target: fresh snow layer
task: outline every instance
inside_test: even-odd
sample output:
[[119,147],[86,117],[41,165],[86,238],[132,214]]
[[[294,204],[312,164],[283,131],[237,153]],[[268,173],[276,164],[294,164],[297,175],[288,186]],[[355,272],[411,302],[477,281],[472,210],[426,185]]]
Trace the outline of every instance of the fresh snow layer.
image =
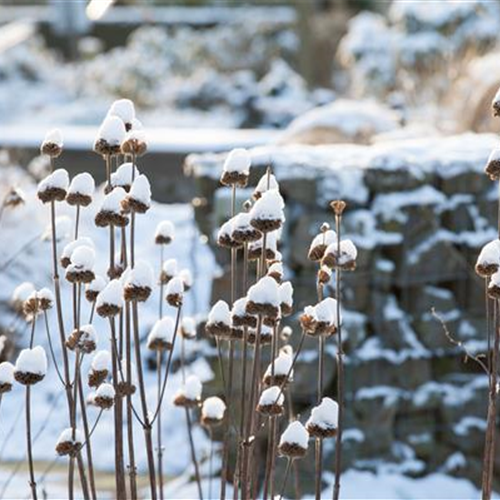
[[50,144],[48,143],[55,144],[62,148],[63,146],[63,137],[61,131],[58,129],[52,129],[47,132],[45,136],[42,144]]
[[58,444],[65,442],[82,443],[84,442],[83,434],[77,429],[75,429],[74,438],[73,437],[73,430],[72,428],[68,428],[61,432],[61,433],[57,441],[57,445]]
[[311,411],[311,415],[308,421],[309,424],[314,424],[320,427],[327,428],[337,428],[338,424],[338,405],[335,401],[330,398],[325,397],[318,406],[314,407]]
[[482,249],[477,259],[477,264],[482,265],[489,265],[493,264],[500,265],[500,239],[495,239],[486,244]]
[[108,283],[104,289],[98,294],[96,301],[96,307],[106,304],[122,307],[122,295],[123,289],[121,281],[116,278]]
[[71,257],[74,250],[80,246],[85,246],[89,247],[94,248],[94,244],[91,238],[87,237],[80,237],[77,239],[72,241],[64,246],[61,253],[61,258],[67,258],[71,260]]
[[270,190],[279,190],[279,186],[274,174],[269,174],[265,173],[260,179],[255,189],[256,193],[262,194]]
[[247,294],[248,300],[258,304],[268,304],[279,307],[280,303],[279,290],[279,286],[273,278],[266,276],[261,279],[249,289]]
[[52,292],[49,288],[45,287],[36,292],[36,294],[37,298],[41,300],[46,300],[50,302],[54,302],[54,296]]
[[314,316],[317,320],[335,325],[337,324],[337,301],[331,297],[327,297],[317,304],[314,309]]
[[117,146],[121,144],[126,134],[125,126],[123,121],[116,116],[107,116],[104,120],[98,131],[96,141],[102,139],[112,146]]
[[316,247],[320,245],[324,245],[328,246],[333,243],[337,240],[337,235],[335,231],[330,229],[315,236],[311,243],[309,250],[311,250]]
[[166,220],[162,221],[157,225],[155,233],[155,237],[160,236],[162,236],[166,238],[174,239],[175,232],[175,228],[171,221],[167,221],[169,220]]
[[278,220],[284,223],[285,217],[283,212],[284,206],[283,199],[277,190],[271,190],[264,193],[261,198],[258,199],[252,208],[250,213],[251,215],[251,219],[268,220]]
[[251,157],[249,153],[246,149],[241,148],[237,148],[230,151],[225,161],[222,169],[226,172],[244,174],[249,174],[251,163]]
[[162,269],[165,274],[170,277],[175,277],[178,273],[178,264],[176,259],[167,259],[163,264]]
[[167,342],[172,343],[175,331],[175,322],[170,316],[166,316],[156,321],[148,337],[148,345],[154,340],[162,340]]
[[126,162],[121,164],[116,171],[111,174],[110,180],[112,187],[119,187],[130,186],[135,178],[137,178],[140,174],[139,169],[130,162]]
[[133,182],[131,187],[129,196],[134,199],[137,200],[146,205],[149,206],[151,202],[151,189],[149,181],[145,175],[141,174]]
[[259,406],[266,406],[276,404],[282,406],[284,402],[284,396],[283,392],[279,386],[273,386],[264,390],[261,394],[259,400]]
[[195,338],[196,336],[196,322],[194,318],[190,317],[183,317],[181,321],[181,327],[184,333],[184,336],[190,338]]
[[95,396],[97,396],[114,399],[115,395],[115,390],[112,384],[108,383],[102,383],[97,389],[95,393]]
[[38,192],[42,192],[50,188],[57,188],[67,190],[69,185],[69,175],[67,170],[61,168],[56,170],[50,174],[41,181],[38,186]]
[[300,445],[299,446],[304,449],[307,449],[308,446],[309,436],[308,432],[304,426],[299,422],[301,421],[296,420],[288,425],[286,429],[281,436],[280,441],[280,445],[287,443]]
[[100,371],[109,370],[111,366],[111,356],[109,351],[105,350],[100,350],[94,355],[92,359],[91,366],[94,371]]
[[100,292],[105,288],[107,283],[105,279],[101,276],[96,276],[90,283],[86,285],[86,290],[95,292],[99,293]]
[[11,300],[15,303],[18,302],[24,302],[32,293],[36,291],[35,286],[30,282],[23,282],[14,289]]
[[31,349],[28,348],[21,351],[16,361],[15,367],[15,371],[35,374],[40,375],[45,375],[47,371],[47,359],[44,348],[40,346],[37,346]]
[[138,287],[147,287],[153,290],[154,282],[154,275],[153,270],[150,264],[144,260],[138,260],[135,265],[130,271],[127,276],[126,285],[130,285]]
[[222,323],[226,325],[231,325],[231,313],[228,303],[220,299],[211,309],[208,316],[208,324]]
[[281,304],[285,304],[291,306],[293,303],[293,287],[291,282],[287,281],[279,285],[279,299]]
[[75,194],[80,194],[88,196],[92,196],[94,192],[95,188],[95,182],[92,176],[88,172],[84,172],[76,175],[72,180],[70,184],[68,189],[68,193]]
[[191,375],[187,377],[185,383],[179,388],[175,394],[174,398],[178,396],[183,396],[187,398],[194,401],[200,399],[202,394],[202,384],[199,378],[195,375]]
[[71,263],[75,269],[80,270],[92,270],[94,266],[96,257],[94,249],[92,247],[84,245],[76,247],[72,252],[70,258]]
[[135,109],[134,104],[131,100],[127,99],[121,99],[114,101],[109,110],[108,113],[109,116],[114,116],[119,118],[126,124],[131,124],[135,118]]
[[120,187],[116,187],[109,193],[105,196],[102,202],[101,206],[101,210],[103,211],[115,213],[121,213],[121,204],[122,200],[126,197],[127,193],[124,189]]
[[[272,376],[273,364],[274,366],[274,373],[278,376],[287,375],[291,367],[292,367],[293,357],[291,354],[282,350],[279,354],[275,359],[273,363],[268,366],[265,373],[265,376]],[[293,370],[289,377],[293,378]]]
[[184,293],[184,281],[179,277],[173,277],[167,284],[165,290],[165,296],[169,295],[182,294]]
[[185,288],[191,288],[193,284],[193,277],[191,272],[189,269],[185,268],[186,269],[182,269],[179,273],[178,276],[182,281]]
[[214,419],[222,420],[224,416],[226,409],[226,405],[223,400],[218,397],[209,397],[203,402],[202,409],[202,416],[209,418]]
[[12,365],[12,363],[6,361],[0,363],[0,384],[11,384],[11,386],[14,382],[14,365]]

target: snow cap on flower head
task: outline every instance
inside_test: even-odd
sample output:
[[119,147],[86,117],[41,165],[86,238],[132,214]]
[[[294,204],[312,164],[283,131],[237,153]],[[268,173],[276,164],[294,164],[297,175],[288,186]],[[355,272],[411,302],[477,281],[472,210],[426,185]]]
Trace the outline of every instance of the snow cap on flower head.
[[173,319],[167,316],[166,316],[156,321],[147,339],[147,345],[149,349],[157,351],[160,350],[169,350],[173,348],[174,337],[175,333],[175,323]]
[[122,153],[128,155],[132,155],[136,157],[142,156],[146,153],[148,145],[146,133],[141,129],[135,129],[133,128],[129,131],[128,131],[122,143],[121,148]]
[[279,415],[283,413],[284,395],[281,387],[277,386],[271,386],[263,391],[260,396],[258,404],[257,409],[261,414],[269,416],[274,416]]
[[160,274],[160,278],[159,280],[160,284],[166,284],[174,277],[178,275],[178,267],[176,259],[168,259],[163,262],[162,268]]
[[56,446],[56,451],[59,456],[75,456],[81,448],[84,439],[82,433],[78,429],[66,428],[60,435],[57,441]]
[[73,252],[77,247],[81,246],[85,246],[89,247],[94,248],[94,243],[92,239],[88,237],[80,237],[75,240],[73,240],[64,246],[61,254],[60,261],[62,268],[67,268],[71,263],[71,256]]
[[166,288],[165,297],[167,302],[174,307],[181,307],[183,299],[183,294],[185,289],[184,282],[181,277],[172,277],[172,279],[167,283]]
[[94,400],[94,405],[102,409],[105,410],[112,408],[115,400],[115,390],[112,384],[108,383],[102,383],[97,389],[95,393]]
[[83,245],[76,246],[72,252],[70,258],[70,263],[66,269],[66,279],[72,283],[89,283],[96,277],[93,270],[96,256],[93,247],[82,244]]
[[181,321],[180,332],[184,339],[192,339],[196,338],[197,332],[195,319],[191,317],[183,317]]
[[6,207],[14,208],[25,203],[26,197],[25,193],[21,188],[17,187],[11,187],[8,192],[5,196],[2,203],[3,206]]
[[231,317],[233,325],[237,327],[242,327],[246,326],[251,328],[255,328],[257,324],[257,317],[246,312],[247,301],[247,297],[242,297],[234,302],[231,312]]
[[175,233],[175,225],[170,221],[166,220],[162,221],[157,225],[155,233],[155,243],[160,245],[169,244],[173,241]]
[[122,209],[122,202],[125,198],[127,194],[122,187],[115,188],[106,195],[103,200],[100,208],[95,217],[95,224],[99,227],[106,227],[111,225],[118,227],[125,227],[128,223],[128,219]]
[[202,390],[202,383],[196,375],[190,375],[179,389],[175,392],[173,401],[175,406],[190,407],[197,406],[201,400]]
[[293,361],[293,354],[290,350],[282,349],[272,363],[269,364],[264,374],[264,383],[267,385],[281,385],[289,380],[293,380],[293,370],[291,370]]
[[111,173],[110,183],[113,188],[119,187],[123,188],[127,192],[129,192],[133,181],[140,175],[140,173],[136,165],[131,162],[125,162],[120,165],[115,172]]
[[44,203],[56,201],[62,201],[65,199],[69,183],[69,176],[67,170],[63,169],[56,169],[38,184],[37,193],[38,198]]
[[14,366],[9,362],[5,361],[0,363],[0,395],[7,392],[11,392],[14,381]]
[[94,151],[103,156],[107,156],[119,154],[121,150],[121,144],[126,134],[125,124],[118,116],[107,115],[100,127],[94,143]]
[[77,205],[85,207],[90,205],[95,188],[95,183],[93,177],[88,172],[84,172],[76,175],[72,180],[67,191],[66,202],[70,205],[76,206]]
[[124,299],[127,301],[135,300],[139,302],[143,302],[147,300],[151,294],[153,288],[154,278],[153,270],[150,264],[144,260],[138,260],[133,268],[129,269],[124,278]]
[[279,185],[274,174],[267,173],[262,176],[257,185],[253,193],[253,199],[257,200],[266,192],[269,190],[274,190],[279,191]]
[[308,445],[309,434],[305,427],[298,421],[295,421],[290,423],[280,438],[279,446],[278,448],[281,455],[290,458],[301,458],[306,454]]
[[111,365],[111,356],[109,352],[105,350],[101,350],[96,353],[93,358],[91,364],[91,368],[88,375],[88,385],[91,387],[97,387],[107,379]]
[[241,212],[231,219],[232,221],[232,232],[231,237],[237,242],[244,243],[248,243],[253,242],[258,240],[262,237],[262,233],[251,225],[251,217],[250,213],[246,212]]
[[495,239],[483,246],[476,262],[475,270],[478,275],[483,278],[488,278],[498,271],[500,267],[500,239]]
[[344,271],[353,271],[356,267],[357,250],[353,242],[350,239],[340,240],[340,250],[339,250],[337,241],[330,244],[326,249],[321,264],[332,268],[338,268]]
[[53,129],[48,131],[41,145],[40,149],[41,153],[54,158],[58,157],[62,153],[63,147],[63,139],[61,131],[58,129]]
[[284,206],[284,202],[278,190],[268,190],[255,203],[250,212],[252,226],[259,230],[259,231],[267,233],[279,229],[285,220],[285,217],[283,212]]
[[336,435],[338,426],[338,403],[330,398],[325,397],[318,406],[314,407],[311,412],[311,415],[306,424],[307,430],[311,436],[321,438],[332,437]]
[[149,181],[145,175],[141,173],[133,182],[129,192],[125,198],[121,202],[122,207],[125,212],[133,212],[143,214],[147,212],[151,205],[151,189]]
[[279,295],[281,312],[283,316],[287,316],[291,314],[293,306],[293,287],[290,281],[286,281],[279,285]]
[[94,302],[97,298],[98,294],[105,288],[106,284],[106,280],[101,276],[96,276],[91,282],[86,285],[85,294],[86,299],[90,302]]
[[498,89],[492,101],[492,106],[493,116],[500,116],[500,89]]
[[232,150],[227,156],[223,166],[223,171],[221,177],[221,184],[228,186],[233,186],[244,187],[247,185],[251,163],[251,157],[247,150],[240,148]]
[[193,282],[193,277],[191,272],[189,269],[185,268],[180,271],[178,275],[180,279],[182,279],[184,286],[184,290],[187,291],[192,288]]
[[54,303],[54,296],[52,292],[49,288],[45,287],[36,292],[40,310],[45,311],[51,309]]
[[226,405],[222,399],[215,397],[208,397],[203,403],[202,407],[201,420],[202,424],[208,427],[218,426],[223,421],[226,410]]
[[279,294],[279,287],[275,280],[269,276],[265,276],[249,289],[247,294],[248,300],[246,307],[246,311],[250,314],[255,315],[259,314],[270,317],[277,317],[279,314],[280,299]]
[[121,119],[126,129],[126,130],[130,130],[135,119],[135,110],[134,103],[129,99],[120,99],[113,102],[108,112],[108,116],[112,116]]
[[40,346],[35,346],[37,347],[24,349],[20,353],[16,361],[14,373],[14,377],[16,381],[24,385],[33,385],[40,381],[45,377],[47,370],[47,359],[44,348]]
[[241,242],[234,239],[233,235],[234,227],[234,217],[225,222],[219,229],[217,236],[217,244],[224,248],[238,248],[242,246]]
[[218,337],[225,337],[229,336],[231,329],[231,312],[228,304],[224,300],[220,300],[215,304],[214,304],[209,313],[206,325],[206,330],[208,334]]
[[310,245],[308,253],[308,259],[315,262],[321,261],[328,246],[333,243],[337,241],[337,236],[336,232],[330,229],[328,224],[324,223],[321,228],[322,230],[319,234],[315,236]]
[[112,317],[118,314],[121,310],[123,306],[122,293],[123,295],[123,289],[121,281],[117,279],[112,279],[98,295],[96,301],[96,312],[102,317]]

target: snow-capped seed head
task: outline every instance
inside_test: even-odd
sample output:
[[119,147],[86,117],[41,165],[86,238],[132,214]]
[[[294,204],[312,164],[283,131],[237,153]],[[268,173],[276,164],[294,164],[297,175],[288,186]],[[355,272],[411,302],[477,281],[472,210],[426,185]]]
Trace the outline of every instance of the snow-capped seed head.
[[[278,242],[279,236],[280,231],[275,231],[267,233],[266,240],[265,255],[265,259],[269,261],[281,261],[280,254],[277,249]],[[263,238],[258,240],[250,243],[249,246],[248,258],[251,260],[258,260],[261,258],[263,242]]]
[[100,208],[95,217],[95,224],[99,227],[106,227],[110,225],[121,227],[125,227],[128,223],[128,218],[123,213],[121,204],[127,194],[123,188],[119,187],[115,188],[105,196]]
[[0,395],[11,391],[14,381],[14,366],[9,362],[5,361],[0,363]]
[[262,176],[257,185],[253,193],[253,198],[257,201],[266,191],[273,190],[278,191],[279,187],[278,183],[274,175],[269,173],[267,173]]
[[487,161],[484,171],[488,175],[490,179],[494,181],[500,179],[500,148],[495,148],[491,153]]
[[356,266],[357,250],[354,244],[351,240],[347,239],[340,242],[340,249],[339,251],[337,242],[331,243],[327,248],[321,262],[322,264],[331,268],[337,268],[346,271],[351,271],[355,270]]
[[279,415],[283,413],[284,395],[281,387],[277,386],[271,386],[263,391],[260,396],[259,401],[257,407],[257,411],[262,414],[268,416],[274,416]]
[[341,217],[347,205],[345,201],[341,200],[335,200],[330,203],[330,207],[331,207],[336,217]]
[[186,268],[181,270],[178,275],[179,278],[182,279],[184,286],[184,290],[187,291],[192,287],[193,283],[193,279],[192,274],[190,270]]
[[178,267],[176,259],[168,259],[162,264],[162,269],[160,275],[160,284],[166,284],[173,278],[178,275]]
[[308,253],[308,259],[315,262],[321,261],[324,255],[325,251],[329,245],[337,241],[337,235],[335,231],[328,229],[325,231],[321,231],[320,234],[316,235],[312,241]]
[[85,207],[90,205],[95,188],[95,183],[93,177],[88,172],[84,172],[76,175],[72,180],[67,191],[66,202],[70,205],[77,205]]
[[126,135],[121,145],[121,150],[123,154],[134,155],[132,156],[138,157],[142,156],[146,153],[148,145],[147,142],[147,138],[145,133],[142,129],[137,130],[131,129]]
[[500,267],[500,239],[495,239],[485,245],[481,251],[476,262],[475,270],[478,275],[483,278],[488,278],[498,271]]
[[246,310],[247,302],[247,298],[243,297],[235,301],[232,308],[231,313],[231,317],[233,326],[238,327],[242,327],[246,326],[251,328],[255,328],[257,324],[257,318],[253,315],[249,314]]
[[233,238],[233,225],[234,219],[230,219],[224,223],[220,228],[217,235],[217,244],[222,247],[231,249],[232,248],[238,248],[242,246],[242,243],[238,241]]
[[317,274],[317,279],[319,284],[324,285],[328,284],[330,282],[332,275],[332,270],[327,266],[321,266],[318,271]]
[[156,321],[147,339],[147,345],[149,349],[157,351],[167,350],[171,350],[173,347],[175,331],[175,321],[171,318],[166,316]]
[[69,456],[73,457],[77,455],[82,446],[84,439],[82,433],[78,429],[66,428],[60,435],[57,441],[56,446],[56,451],[59,456]]
[[489,297],[493,299],[497,299],[500,298],[500,271],[495,272],[492,276],[491,274],[489,285],[488,283],[488,288],[487,292]]
[[263,233],[267,233],[279,229],[285,220],[285,217],[283,212],[284,204],[282,197],[277,190],[271,190],[264,193],[256,202],[252,208],[250,214],[252,226]]
[[61,131],[58,129],[51,129],[45,136],[40,148],[41,154],[43,154],[54,158],[58,157],[62,153],[63,147],[63,139]]
[[280,335],[281,339],[285,342],[288,342],[293,332],[292,328],[289,326],[284,326],[281,331]]
[[115,390],[113,386],[109,383],[102,383],[97,389],[94,396],[94,405],[102,409],[105,410],[112,408],[115,400]]
[[250,213],[243,212],[236,215],[232,220],[232,233],[231,235],[234,241],[241,243],[248,243],[253,242],[258,240],[262,237],[262,233],[251,225],[251,217]]
[[129,99],[120,99],[113,102],[108,112],[108,116],[117,117],[122,120],[126,130],[131,130],[133,122],[135,118],[135,110],[134,103]]
[[85,354],[89,354],[95,351],[97,344],[97,335],[95,330],[93,326],[89,324],[85,325],[81,325],[78,329],[73,330],[66,340],[66,346],[69,350],[74,351],[78,349]]
[[311,415],[306,424],[307,432],[308,430],[310,436],[320,438],[334,437],[336,435],[338,426],[338,403],[330,398],[325,397],[318,406],[314,407],[311,412]]
[[281,350],[273,362],[269,364],[264,374],[264,383],[269,386],[275,385],[280,386],[289,381],[293,380],[293,370],[291,370],[293,361],[293,353],[288,349],[284,350]]
[[[136,375],[136,370],[134,364],[130,362],[130,366],[125,360],[122,364],[123,381],[120,377],[120,381],[116,385],[116,391],[117,395],[121,397],[125,397],[129,395],[133,395],[136,391],[136,384],[137,380]],[[130,377],[130,382],[127,381]]]
[[15,208],[25,203],[26,198],[25,194],[22,189],[16,187],[12,187],[5,196],[2,203],[3,207]]
[[498,117],[496,116],[500,116],[500,88],[496,93],[492,101],[492,108],[493,116]]
[[231,150],[227,157],[223,166],[223,171],[221,177],[221,182],[223,185],[230,186],[235,185],[240,187],[244,187],[247,185],[251,163],[251,157],[247,150],[240,148]]
[[38,303],[40,310],[44,311],[48,310],[53,307],[54,301],[54,296],[51,290],[46,287],[44,287],[37,292]]
[[224,419],[226,409],[226,405],[223,400],[218,397],[209,397],[203,402],[201,416],[201,420],[202,424],[208,427],[214,427],[221,424]]
[[40,346],[37,346],[33,348],[23,349],[20,353],[16,361],[14,372],[14,377],[16,381],[24,385],[33,385],[40,381],[45,377],[47,370],[47,359],[44,348]]
[[283,276],[283,264],[280,262],[273,262],[269,267],[267,273],[267,275],[275,279],[278,284],[281,283]]
[[13,307],[17,312],[22,312],[24,303],[36,290],[34,285],[30,282],[23,282],[15,288],[12,294],[11,301]]
[[40,303],[39,302],[38,294],[35,290],[25,301],[23,305],[23,312],[27,321],[31,321],[33,317],[41,313]]
[[184,290],[185,288],[183,279],[178,276],[173,278],[168,282],[166,286],[165,297],[166,301],[173,307],[179,307],[182,305]]
[[231,329],[231,312],[228,304],[224,300],[219,300],[212,308],[209,313],[207,322],[205,327],[208,334],[217,337],[226,337],[230,335]]
[[104,120],[98,132],[94,145],[94,151],[103,156],[107,156],[119,154],[121,150],[121,144],[126,134],[125,124],[121,119],[116,116],[112,116],[108,115]]
[[281,455],[292,459],[304,457],[307,451],[309,436],[309,434],[305,427],[298,421],[295,421],[290,423],[284,432],[281,436],[278,449]]
[[310,335],[315,335],[316,331],[316,325],[317,321],[315,308],[312,306],[305,306],[304,310],[299,319],[303,331]]
[[165,220],[166,221],[162,221],[157,225],[155,233],[155,243],[160,245],[169,244],[173,241],[175,233],[175,228],[173,223],[169,221]]
[[314,307],[315,323],[314,335],[324,335],[328,336],[337,333],[338,328],[337,309],[337,301],[331,297],[327,297]]
[[192,339],[196,338],[197,333],[196,326],[196,322],[194,318],[190,317],[185,317],[181,319],[181,324],[180,333],[184,339]]
[[61,254],[60,261],[62,267],[67,268],[71,263],[71,256],[73,252],[77,247],[81,246],[85,246],[89,247],[94,248],[94,244],[91,238],[85,237],[79,237],[77,240],[73,240],[63,247]]
[[128,195],[121,201],[122,209],[127,212],[133,212],[143,214],[147,212],[151,205],[151,189],[149,181],[145,175],[141,173],[133,182]]
[[288,281],[283,283],[279,287],[279,292],[280,304],[281,312],[283,316],[287,316],[292,313],[293,303],[293,288],[292,283]]
[[[260,333],[260,345],[262,346],[271,344],[273,338],[274,330],[273,328],[268,326],[264,323],[261,328]],[[257,341],[257,331],[254,329],[248,331],[247,338],[247,342],[251,345],[255,345]]]
[[91,368],[88,375],[88,383],[90,387],[97,387],[107,379],[111,365],[111,356],[109,352],[105,350],[101,350],[96,353],[93,358],[91,364]]
[[96,276],[91,282],[86,285],[85,294],[86,299],[90,302],[94,302],[97,298],[98,294],[105,288],[106,284],[105,279],[101,276]]
[[153,270],[150,264],[144,260],[138,260],[133,268],[126,274],[124,289],[124,299],[127,301],[136,300],[139,302],[143,302],[147,300],[151,294],[153,288],[154,278]]
[[64,169],[57,169],[46,177],[38,184],[37,193],[38,198],[44,203],[55,201],[62,201],[65,199],[69,183],[69,177],[68,172]]
[[188,407],[192,407],[196,406],[200,403],[201,399],[202,391],[202,384],[198,377],[194,375],[190,375],[186,380],[182,386],[177,390],[174,396],[173,402],[175,406]]
[[70,263],[66,269],[66,279],[72,283],[90,283],[95,277],[93,269],[95,261],[95,252],[93,248],[85,245],[81,245],[76,247],[71,254],[70,259]]
[[135,178],[137,178],[140,174],[138,168],[131,162],[125,162],[120,165],[115,172],[112,173],[110,179],[110,183],[113,188],[119,187],[123,188],[128,193]]
[[253,315],[259,314],[269,317],[277,317],[279,314],[280,301],[279,292],[279,287],[275,280],[269,276],[265,276],[250,288],[247,295],[248,299],[246,307],[246,312]]
[[96,312],[102,317],[112,317],[118,314],[121,310],[123,305],[122,297],[123,289],[122,284],[118,278],[110,281],[102,291],[98,295],[96,301]]

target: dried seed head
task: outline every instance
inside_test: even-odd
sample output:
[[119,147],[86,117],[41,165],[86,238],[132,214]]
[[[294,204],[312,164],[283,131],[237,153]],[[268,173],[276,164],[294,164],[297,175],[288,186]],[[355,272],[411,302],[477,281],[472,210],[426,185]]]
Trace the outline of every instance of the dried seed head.
[[55,129],[48,132],[45,137],[41,145],[40,150],[42,154],[55,158],[59,156],[62,152],[63,148],[63,139],[60,130]]
[[23,192],[20,188],[12,187],[9,191],[5,197],[3,201],[3,207],[15,208],[25,203],[25,196]]
[[346,207],[346,203],[342,200],[335,200],[330,203],[330,206],[334,212],[336,216],[341,217]]

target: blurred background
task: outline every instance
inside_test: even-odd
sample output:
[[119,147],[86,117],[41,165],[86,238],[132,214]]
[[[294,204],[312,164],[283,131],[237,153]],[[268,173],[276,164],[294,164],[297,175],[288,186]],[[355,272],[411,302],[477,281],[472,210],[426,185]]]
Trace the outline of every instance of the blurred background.
[[[199,281],[188,308],[201,319],[215,299],[228,296],[227,255],[214,245],[215,230],[228,217],[229,197],[217,182],[225,156],[232,147],[250,147],[253,163],[252,186],[271,164],[287,203],[287,222],[282,245],[287,278],[294,282],[296,312],[309,304],[314,290],[314,266],[306,259],[308,246],[323,221],[334,222],[327,203],[340,196],[348,202],[344,230],[359,248],[358,270],[345,278],[345,297],[348,403],[344,489],[346,498],[473,498],[479,491],[488,384],[480,368],[449,342],[432,308],[472,353],[485,352],[484,283],[474,275],[474,262],[483,244],[496,237],[497,191],[482,171],[500,129],[491,114],[491,101],[500,85],[500,2],[490,1],[291,0],[287,1],[116,1],[108,0],[35,2],[3,0],[0,8],[0,186],[4,194],[14,184],[31,193],[48,166],[37,155],[47,129],[62,128],[66,147],[61,163],[72,175],[85,169],[103,181],[104,169],[91,147],[98,127],[114,99],[131,98],[149,135],[150,149],[139,165],[151,180],[159,217],[171,215],[184,229],[173,256],[183,257]],[[7,338],[0,358],[9,358],[26,340],[12,325],[11,295],[15,286],[27,278],[26,257],[41,263],[30,279],[44,286],[50,264],[40,257],[41,243],[33,241],[47,223],[34,199],[21,212],[2,216],[0,236],[11,243],[1,248],[0,325]],[[316,343],[311,341],[297,370],[294,398],[298,413],[306,414],[314,400]],[[332,395],[335,387],[335,346],[328,347],[327,388]],[[312,460],[303,462],[304,494],[313,492]],[[189,464],[187,447],[178,461],[166,465],[171,474],[180,472]],[[325,447],[327,469],[333,465],[333,447]],[[20,459],[4,447],[0,459]],[[240,203],[251,195],[251,189],[240,191]],[[211,350],[193,351],[210,359]],[[221,391],[215,379],[208,391]],[[290,319],[298,340],[296,316]],[[200,448],[206,447],[200,430]],[[0,447],[5,434],[0,428]]]

